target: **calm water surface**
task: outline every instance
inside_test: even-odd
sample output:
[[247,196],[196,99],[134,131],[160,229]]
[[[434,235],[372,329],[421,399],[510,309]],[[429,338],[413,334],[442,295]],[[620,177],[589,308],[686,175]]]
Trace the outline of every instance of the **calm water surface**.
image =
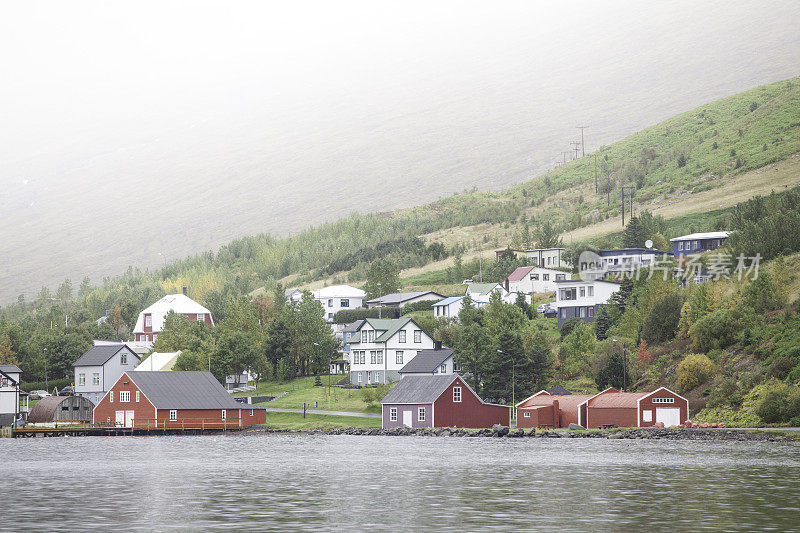
[[0,440],[1,531],[154,530],[356,530],[460,531],[465,530],[628,531],[800,531],[800,444],[724,443],[576,439],[517,439],[262,435],[229,435],[206,437],[100,437]]

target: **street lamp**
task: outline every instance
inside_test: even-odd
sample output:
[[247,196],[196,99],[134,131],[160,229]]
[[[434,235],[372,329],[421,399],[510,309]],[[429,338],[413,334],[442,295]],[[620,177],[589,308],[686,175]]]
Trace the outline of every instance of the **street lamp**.
[[[511,355],[512,360],[512,406],[516,405],[515,404],[515,359],[513,355]],[[510,355],[503,351],[498,349],[497,352],[501,354],[508,355]]]
[[622,389],[625,390],[627,380],[626,375],[626,369],[627,363],[626,365],[625,348],[625,343],[615,338],[611,338],[612,342],[620,343],[622,347],[623,367],[623,384]]
[[44,361],[45,379],[46,385],[45,390],[49,389],[48,388],[47,364],[47,347],[43,348],[44,356]]

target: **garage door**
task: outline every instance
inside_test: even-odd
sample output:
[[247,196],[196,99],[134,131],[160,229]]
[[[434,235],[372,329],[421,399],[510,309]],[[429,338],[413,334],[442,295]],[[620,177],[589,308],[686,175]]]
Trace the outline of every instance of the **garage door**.
[[681,423],[680,418],[680,408],[665,408],[657,407],[656,410],[656,422],[663,422],[666,427],[679,425]]

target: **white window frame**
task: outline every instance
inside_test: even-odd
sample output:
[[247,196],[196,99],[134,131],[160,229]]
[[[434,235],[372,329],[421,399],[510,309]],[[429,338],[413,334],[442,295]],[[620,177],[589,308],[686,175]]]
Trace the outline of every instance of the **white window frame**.
[[122,403],[130,403],[130,391],[120,391],[119,398],[119,402]]
[[225,409],[222,409],[221,412],[221,418],[222,420],[226,420],[227,418],[227,413]]
[[425,407],[418,407],[418,421],[423,423],[426,419],[426,411]]
[[341,299],[340,302],[340,307],[345,308],[349,308],[349,299]]
[[329,298],[328,301],[328,306],[329,308],[333,307],[334,298]]
[[543,275],[542,273],[542,281],[549,281],[549,275],[548,273],[544,273]]
[[196,321],[199,322],[205,322],[205,313],[198,313],[196,316]]
[[398,333],[398,342],[401,343],[406,343],[406,330],[400,330]]
[[170,410],[169,415],[169,420],[173,421],[177,420],[177,410]]
[[137,390],[135,396],[135,402],[138,403],[140,402],[140,391]]
[[447,371],[447,367],[446,363],[443,363],[440,367],[440,373],[445,374]]
[[114,403],[114,392],[113,390],[109,392],[109,403]]
[[589,286],[588,289],[588,295],[589,297],[593,297],[594,295],[594,288],[593,286]]
[[85,386],[85,375],[84,373],[80,373],[79,375],[78,384],[79,385],[81,386]]
[[93,385],[99,385],[100,383],[100,374],[98,373],[93,373]]
[[391,407],[390,410],[390,421],[394,422],[398,420],[398,409],[395,407]]
[[403,350],[397,350],[396,353],[396,364],[401,365],[403,364],[403,354],[404,356]]
[[523,417],[526,418],[530,418],[530,414],[532,414],[528,411],[524,411],[523,413]]
[[643,422],[652,422],[653,420],[653,411],[648,409],[642,411],[643,418]]
[[357,382],[360,383],[363,381],[362,377],[362,372],[357,372]]
[[422,341],[422,330],[414,330],[414,343],[421,343]]
[[658,398],[652,398],[652,403],[657,404],[655,403],[664,404],[673,404],[674,402],[674,398],[668,397],[662,397]]
[[127,353],[123,350],[120,354],[120,364],[123,365],[127,365]]
[[462,401],[462,389],[460,386],[456,386],[454,387],[453,388],[453,403],[461,403]]
[[152,317],[150,314],[146,314],[144,318],[144,327],[152,327]]
[[383,364],[383,350],[377,350],[377,364]]

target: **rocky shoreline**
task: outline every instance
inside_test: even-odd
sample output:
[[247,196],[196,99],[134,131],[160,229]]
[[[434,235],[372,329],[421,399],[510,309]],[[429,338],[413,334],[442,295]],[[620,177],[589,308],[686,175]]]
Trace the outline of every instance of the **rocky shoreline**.
[[670,428],[638,428],[596,431],[588,430],[552,430],[512,428],[504,426],[494,426],[493,428],[477,430],[458,428],[396,428],[392,429],[370,428],[341,428],[297,431],[268,428],[253,428],[243,431],[248,434],[271,433],[318,435],[402,436],[441,437],[458,437],[475,438],[479,437],[502,438],[585,438],[608,439],[649,440],[741,441],[794,442],[800,442],[800,431],[795,434],[776,431],[758,431],[738,429],[692,429]]

